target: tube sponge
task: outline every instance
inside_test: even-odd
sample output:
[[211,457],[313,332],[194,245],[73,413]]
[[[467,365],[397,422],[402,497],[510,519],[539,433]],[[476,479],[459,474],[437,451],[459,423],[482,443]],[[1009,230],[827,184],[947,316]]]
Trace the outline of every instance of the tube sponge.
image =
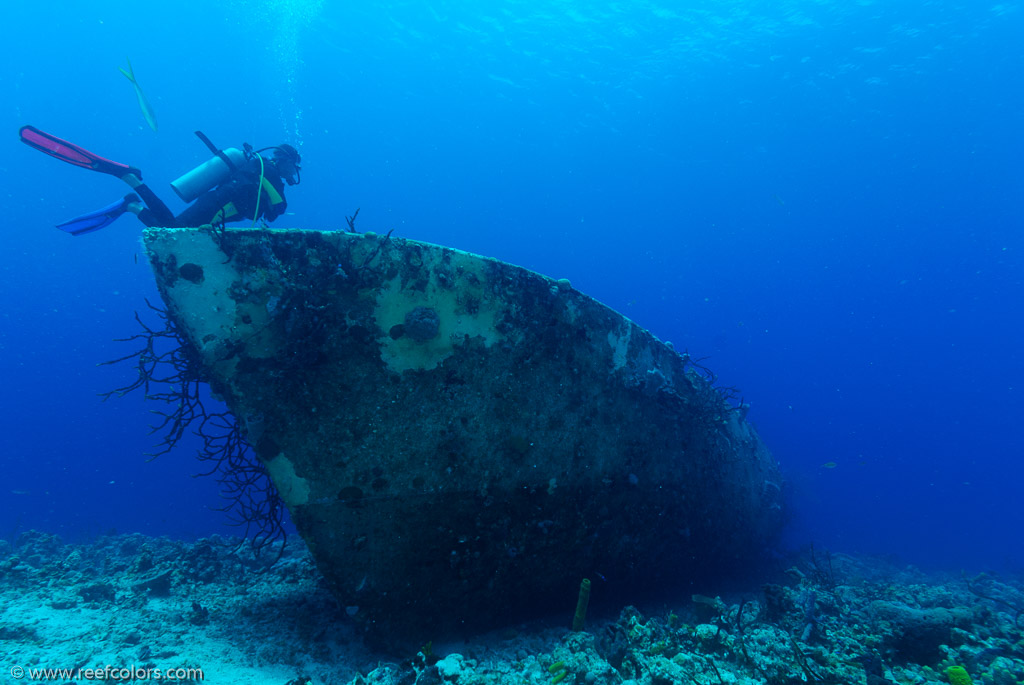
[[[581,582],[576,609],[572,625],[572,630],[578,632],[583,630],[589,601],[591,582],[589,579],[584,578]],[[957,682],[953,685],[960,685]]]
[[946,669],[945,673],[951,685],[973,685],[972,679],[964,667],[959,665],[955,665]]

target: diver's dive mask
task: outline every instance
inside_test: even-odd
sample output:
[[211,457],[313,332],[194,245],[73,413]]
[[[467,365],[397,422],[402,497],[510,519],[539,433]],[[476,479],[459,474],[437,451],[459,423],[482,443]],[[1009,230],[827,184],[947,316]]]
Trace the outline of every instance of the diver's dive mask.
[[301,157],[297,149],[286,143],[279,146],[272,146],[260,149],[257,153],[263,152],[267,150],[273,150],[274,154],[273,159],[284,181],[290,186],[298,185],[301,181],[301,167],[300,165]]

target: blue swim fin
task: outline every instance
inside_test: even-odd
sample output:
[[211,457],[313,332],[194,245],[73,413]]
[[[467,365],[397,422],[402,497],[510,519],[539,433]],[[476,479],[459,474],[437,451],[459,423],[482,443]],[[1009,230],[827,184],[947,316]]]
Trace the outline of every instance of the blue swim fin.
[[56,226],[57,228],[76,236],[101,229],[113,222],[128,210],[130,204],[140,202],[140,198],[133,193],[129,194],[115,202],[100,209],[76,217]]

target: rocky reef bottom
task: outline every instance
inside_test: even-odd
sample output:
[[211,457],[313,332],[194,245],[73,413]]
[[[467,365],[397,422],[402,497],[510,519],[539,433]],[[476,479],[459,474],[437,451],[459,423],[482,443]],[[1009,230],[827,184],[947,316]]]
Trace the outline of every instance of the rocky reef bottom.
[[804,550],[745,591],[710,588],[654,606],[621,608],[617,616],[590,615],[584,632],[569,631],[576,598],[568,598],[564,616],[451,642],[426,641],[417,649],[384,655],[365,646],[360,638],[358,606],[339,607],[322,583],[306,548],[291,542],[279,560],[257,556],[239,540],[214,536],[189,543],[134,534],[103,537],[90,544],[65,544],[57,536],[29,530],[12,542],[0,541],[0,649],[4,673],[23,683],[119,682],[156,679],[290,685],[582,684],[725,685],[753,683],[891,684],[1018,685],[1024,682],[1024,577],[928,573],[888,561]]

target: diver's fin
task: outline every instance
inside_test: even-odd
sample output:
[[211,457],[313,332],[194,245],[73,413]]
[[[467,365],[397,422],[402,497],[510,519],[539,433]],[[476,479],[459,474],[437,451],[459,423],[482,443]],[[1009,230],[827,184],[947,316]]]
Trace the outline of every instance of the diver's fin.
[[129,193],[121,199],[100,209],[76,217],[56,227],[75,236],[95,231],[103,228],[113,222],[128,210],[131,204],[141,202],[140,197],[133,193]]
[[79,146],[42,131],[32,126],[23,126],[19,132],[21,141],[38,150],[63,161],[77,166],[116,176],[120,178],[127,174],[133,174],[141,180],[141,171],[133,167],[101,157]]

